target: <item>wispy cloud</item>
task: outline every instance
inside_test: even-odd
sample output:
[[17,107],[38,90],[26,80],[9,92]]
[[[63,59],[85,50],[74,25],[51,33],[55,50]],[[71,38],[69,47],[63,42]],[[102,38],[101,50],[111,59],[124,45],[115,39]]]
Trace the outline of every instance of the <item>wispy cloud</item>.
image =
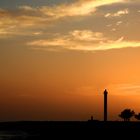
[[124,37],[120,37],[120,38],[116,40],[112,40],[104,36],[103,33],[97,32],[93,32],[89,30],[76,30],[72,32],[71,32],[67,35],[64,36],[60,35],[57,37],[50,39],[38,40],[32,41],[26,44],[30,46],[31,46],[36,49],[42,49],[47,50],[47,47],[49,51],[51,47],[53,50],[60,51],[61,49],[70,50],[88,51],[106,50],[111,49],[115,49],[131,47],[140,47],[140,42],[138,41],[128,41],[124,40]]
[[129,10],[128,9],[124,9],[124,10],[117,11],[116,13],[109,13],[105,14],[105,18],[119,17],[121,17],[121,16],[129,14]]
[[49,17],[50,18],[58,19],[59,18],[73,16],[84,16],[89,15],[96,11],[96,7],[97,8],[101,6],[108,5],[121,2],[125,2],[125,0],[97,0],[99,1],[91,0],[78,0],[72,3],[67,3],[58,5],[50,6],[43,6],[35,8],[25,5],[26,6],[20,6],[19,8],[24,11],[30,12],[34,11],[32,12],[38,12]]
[[115,24],[118,26],[123,23],[123,21],[119,21]]
[[130,94],[135,95],[139,95],[140,93],[140,84],[126,83],[128,84],[117,84],[109,85],[108,87],[114,94],[119,95],[121,94],[122,97],[122,95],[125,96],[129,94],[130,96]]
[[106,5],[112,4],[120,2],[124,2],[124,0],[102,0],[98,1],[92,0],[80,0],[76,2],[75,3],[62,5],[50,7],[45,6],[40,8],[40,10],[42,13],[47,15],[50,16],[57,18],[65,17],[70,16],[82,16],[89,15],[96,11],[96,8],[101,6]]
[[115,32],[117,29],[116,28],[112,28],[111,31]]
[[33,16],[20,13],[22,14],[17,13],[19,14],[17,14],[13,12],[13,13],[11,12],[10,14],[10,11],[0,10],[0,35],[4,35],[0,37],[4,37],[5,35],[5,37],[17,35],[27,35],[29,36],[33,34],[33,29],[37,29],[38,24],[39,25],[46,26],[47,19],[37,16]]
[[71,32],[70,31],[70,35],[71,37],[69,38],[73,38],[74,40],[78,40],[81,41],[79,40],[84,41],[102,41],[107,39],[103,36],[103,33],[99,32],[94,32],[90,30],[75,30]]
[[59,34],[58,36],[55,36],[55,38],[42,40],[38,40],[27,43],[28,45],[33,46],[40,46],[40,50],[43,46],[43,48],[47,49],[47,46],[50,50],[50,47],[54,48],[55,46],[55,49],[59,51],[60,48],[71,50],[88,50],[92,49],[91,47],[91,43],[95,43],[94,44],[101,41],[105,41],[106,39],[103,35],[103,33],[97,32],[93,32],[89,30],[75,30],[68,33],[69,34],[62,36],[64,35]]
[[0,35],[20,35],[25,34],[29,35],[27,31],[31,30],[41,27],[47,27],[47,25],[53,24],[54,21],[64,18],[71,17],[82,16],[82,17],[86,16],[91,15],[95,12],[97,8],[101,6],[113,4],[121,2],[123,2],[126,0],[102,0],[98,1],[92,0],[78,0],[72,3],[68,3],[57,5],[52,6],[48,6],[32,7],[27,5],[21,6],[14,10],[10,10],[0,9],[0,26],[1,32],[0,30]]
[[34,12],[38,11],[37,10],[37,8],[34,8],[30,6],[26,5],[21,5],[23,6],[19,6],[19,10],[31,12],[33,11]]

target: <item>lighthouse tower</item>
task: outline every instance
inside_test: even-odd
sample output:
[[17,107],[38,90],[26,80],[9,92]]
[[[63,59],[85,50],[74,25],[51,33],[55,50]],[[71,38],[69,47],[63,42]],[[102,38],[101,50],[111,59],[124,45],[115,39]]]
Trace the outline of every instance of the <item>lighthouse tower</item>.
[[108,93],[106,89],[104,91],[104,120],[106,123],[107,119],[107,95]]

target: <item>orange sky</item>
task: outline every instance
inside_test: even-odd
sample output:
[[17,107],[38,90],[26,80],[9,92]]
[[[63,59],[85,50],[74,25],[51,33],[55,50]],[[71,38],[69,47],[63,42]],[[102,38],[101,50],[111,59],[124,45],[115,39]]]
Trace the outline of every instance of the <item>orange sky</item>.
[[84,1],[85,0],[67,1],[63,0],[58,3],[55,1],[51,3],[37,3],[37,5],[33,5],[33,3],[16,3],[10,7],[1,2],[0,13],[0,100],[0,121],[11,120],[88,120],[92,114],[95,119],[103,120],[103,92],[106,87],[109,92],[109,120],[117,120],[119,119],[118,115],[123,109],[128,108],[134,109],[136,113],[140,111],[140,67],[139,63],[140,57],[140,45],[139,26],[140,22],[139,18],[140,12],[140,2],[136,0],[133,1],[129,0],[108,0],[96,1],[92,0]]

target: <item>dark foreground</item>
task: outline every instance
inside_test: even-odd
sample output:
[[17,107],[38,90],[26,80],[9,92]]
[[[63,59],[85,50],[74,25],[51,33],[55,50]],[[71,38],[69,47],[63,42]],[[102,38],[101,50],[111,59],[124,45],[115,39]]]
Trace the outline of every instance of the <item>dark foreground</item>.
[[111,139],[115,138],[119,139],[129,137],[140,137],[140,122],[104,122],[100,121],[76,122],[47,122],[41,121],[43,122],[28,122],[22,121],[24,122],[10,122],[0,123],[0,140],[27,140],[32,139],[36,140],[49,139],[57,138],[58,139],[73,139],[78,138],[78,140],[81,138],[87,139],[91,139],[102,138],[102,137],[107,138],[111,138]]

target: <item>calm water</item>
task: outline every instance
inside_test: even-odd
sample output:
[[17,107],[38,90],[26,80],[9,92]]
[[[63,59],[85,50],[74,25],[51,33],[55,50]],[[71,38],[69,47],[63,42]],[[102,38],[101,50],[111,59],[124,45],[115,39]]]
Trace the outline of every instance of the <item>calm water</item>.
[[1,131],[0,134],[0,140],[20,140],[18,139],[22,140],[26,139],[27,135],[26,133],[22,132],[13,132],[15,131],[11,132]]

